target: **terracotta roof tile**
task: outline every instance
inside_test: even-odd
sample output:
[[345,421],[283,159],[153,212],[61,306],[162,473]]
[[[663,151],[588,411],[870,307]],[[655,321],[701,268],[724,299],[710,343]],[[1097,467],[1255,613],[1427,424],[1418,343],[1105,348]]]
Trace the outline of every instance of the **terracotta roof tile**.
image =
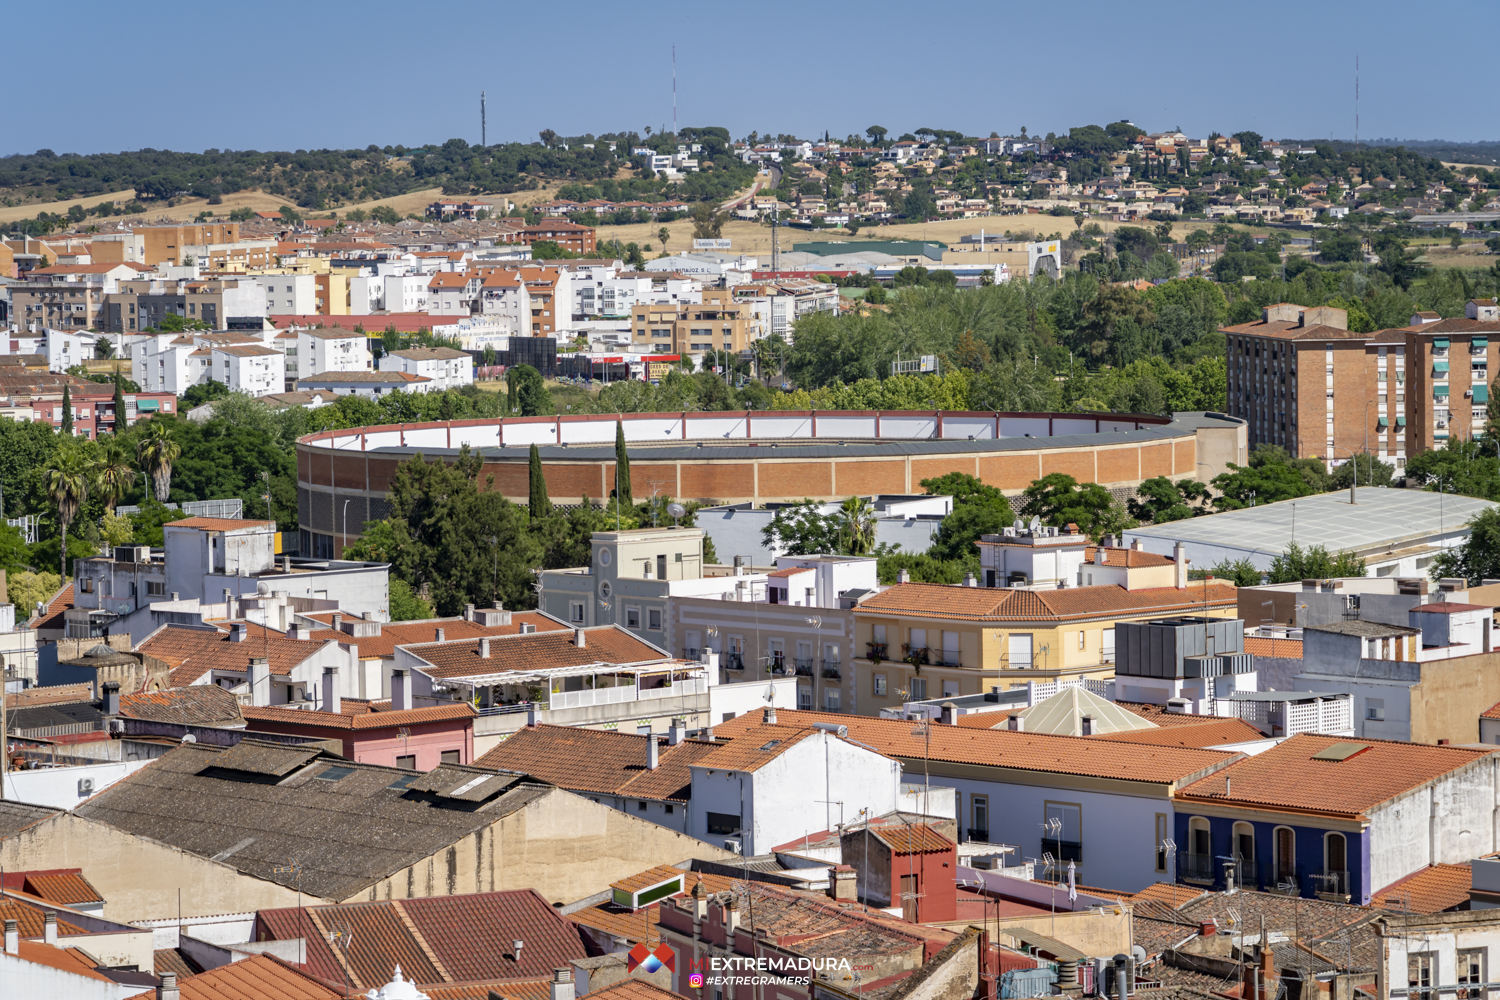
[[586,646],[578,647],[572,630],[506,635],[491,640],[489,658],[481,658],[478,639],[407,645],[406,650],[433,665],[422,671],[436,678],[449,678],[494,675],[510,671],[551,669],[601,663],[619,665],[649,663],[671,659],[666,653],[616,625],[585,628]]
[[[1174,558],[1127,547],[1109,547],[1102,550],[1106,553],[1104,565],[1121,566],[1128,568],[1174,565]],[[1101,547],[1089,546],[1084,549],[1085,560],[1091,563],[1095,562]]]
[[120,713],[123,717],[141,720],[187,724],[239,723],[243,721],[238,699],[234,694],[216,685],[197,685],[126,696],[120,699]]
[[[1304,810],[1312,813],[1359,817],[1378,804],[1458,769],[1479,763],[1491,750],[1302,734],[1181,789],[1176,795],[1179,801],[1201,801],[1237,807]],[[1318,759],[1314,755],[1343,744],[1335,753],[1359,748],[1339,759]],[[1226,795],[1226,779],[1232,779],[1230,794]]]
[[939,853],[955,849],[955,843],[934,830],[928,824],[913,824],[909,825],[891,825],[883,827],[870,826],[870,833],[897,853]]
[[1470,865],[1432,864],[1401,879],[1372,894],[1369,906],[1396,911],[1422,913],[1436,913],[1456,908],[1469,903],[1472,884],[1472,870]]
[[32,617],[28,624],[33,629],[60,629],[64,627],[63,612],[74,607],[74,584],[70,582],[63,585],[49,600],[45,614]]
[[1117,585],[1066,588],[1057,590],[1037,591],[943,586],[931,584],[899,584],[864,601],[859,608],[865,613],[885,613],[956,620],[1001,621],[1042,621],[1164,614],[1192,608],[1233,606],[1237,588],[1220,580],[1183,590],[1172,588],[1150,588],[1131,591]]
[[358,647],[360,658],[392,657],[396,646],[435,642],[437,629],[442,629],[446,641],[518,634],[521,623],[530,624],[538,632],[571,631],[571,626],[564,625],[540,612],[513,612],[510,625],[486,626],[460,617],[407,622],[382,623],[380,636],[354,636],[331,630],[331,612],[301,616],[330,623],[329,630],[313,630],[311,638],[321,640],[332,639]]
[[470,719],[476,715],[474,708],[465,702],[445,705],[421,706],[401,711],[367,711],[356,714],[347,712],[334,713],[273,706],[243,706],[241,711],[248,721],[267,721],[316,728],[347,730],[369,730],[403,726],[412,726],[455,719]]
[[153,954],[153,972],[158,978],[167,972],[175,973],[179,983],[203,971],[178,948],[156,949]]
[[1171,746],[1205,748],[1265,739],[1265,735],[1245,721],[1234,718],[1204,720],[1199,724],[1112,733],[1092,737],[1096,739],[1142,745]]
[[[568,918],[578,924],[633,943],[643,941],[656,942],[659,938],[656,928],[659,922],[659,902],[634,910],[608,902],[568,914]],[[617,886],[633,882],[646,886],[659,884],[675,872],[683,876],[683,895],[689,895],[697,883],[701,882],[710,894],[726,891],[733,887],[735,879],[721,875],[678,870],[668,866],[659,866],[612,885]]]
[[821,732],[805,722],[779,722],[775,725],[743,724],[734,730],[734,737],[697,762],[696,766],[718,770],[742,772],[755,772],[802,741]]
[[[690,739],[674,747],[661,738],[612,731],[545,725],[519,729],[475,762],[476,766],[521,772],[575,792],[612,794],[659,801],[686,802],[689,797],[691,765],[721,749],[721,745]],[[658,740],[658,769],[647,769],[646,739]]]
[[683,995],[640,979],[627,978],[601,990],[591,992],[590,996],[612,1000],[683,1000]]
[[1299,639],[1289,639],[1270,637],[1248,636],[1244,639],[1244,651],[1258,657],[1269,657],[1299,659],[1303,659],[1303,642]]
[[231,632],[204,626],[166,625],[137,645],[136,649],[172,666],[170,681],[174,687],[187,686],[213,669],[246,672],[252,657],[267,657],[272,674],[285,675],[294,667],[317,653],[324,643],[287,639],[274,632],[242,642],[231,641]]
[[61,871],[55,872],[26,874],[23,890],[47,901],[66,906],[74,906],[85,903],[103,903],[103,896],[88,881],[80,871]]
[[1180,884],[1164,882],[1157,882],[1134,894],[1128,898],[1136,902],[1150,900],[1165,904],[1173,909],[1203,894],[1203,890]]
[[1136,703],[1116,701],[1116,705],[1141,717],[1160,727],[1196,726],[1217,721],[1219,717],[1171,712],[1163,705],[1148,703]]
[[192,517],[167,523],[172,528],[191,528],[214,531],[230,531],[254,528],[267,528],[274,531],[275,522],[262,520],[233,519],[201,517]]
[[738,737],[741,732],[752,732],[750,740],[762,739],[764,729],[786,728],[794,732],[819,721],[847,726],[849,737],[899,760],[920,760],[929,753],[930,759],[1031,771],[1061,773],[1155,783],[1170,783],[1191,780],[1241,758],[1242,754],[1177,747],[1140,746],[1088,737],[1077,737],[936,725],[929,726],[930,739],[915,734],[912,722],[833,713],[780,710],[778,727],[764,727],[758,714],[741,716],[715,727],[716,736]]
[[[0,897],[0,926],[7,920],[17,920],[19,933],[22,938],[40,938],[44,935],[45,914],[51,907],[45,907],[39,897],[34,905],[17,898],[12,892]],[[65,916],[60,914],[58,920],[59,935],[88,934],[85,929],[66,920]],[[12,882],[11,877],[7,875],[6,882]]]
[[[18,956],[21,960],[85,978],[110,983],[113,987],[114,981],[97,971],[97,963],[80,949],[75,947],[63,948],[23,939],[19,943]],[[145,996],[155,998],[154,990]]]
[[[181,1000],[265,1000],[271,996],[279,1000],[334,1000],[345,997],[344,991],[320,981],[289,963],[268,955],[256,955],[199,974],[179,984]],[[158,991],[154,989],[130,996],[127,1000],[155,1000]],[[386,985],[384,980],[375,987]]]

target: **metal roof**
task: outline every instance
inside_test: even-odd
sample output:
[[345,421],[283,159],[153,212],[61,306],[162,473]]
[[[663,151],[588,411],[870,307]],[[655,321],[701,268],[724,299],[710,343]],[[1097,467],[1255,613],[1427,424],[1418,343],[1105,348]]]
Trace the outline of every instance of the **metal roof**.
[[1294,540],[1305,546],[1322,545],[1332,552],[1397,547],[1441,533],[1457,531],[1475,515],[1497,505],[1487,500],[1411,489],[1381,488],[1358,489],[1356,505],[1350,506],[1348,491],[1339,491],[1157,525],[1145,525],[1127,532],[1127,538],[1161,539],[1278,555],[1286,551]]

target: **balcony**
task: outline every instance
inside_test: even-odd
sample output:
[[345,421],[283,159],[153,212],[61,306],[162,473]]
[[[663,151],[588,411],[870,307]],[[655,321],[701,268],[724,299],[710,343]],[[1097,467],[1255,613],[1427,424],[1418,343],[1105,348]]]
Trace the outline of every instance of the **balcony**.
[[926,646],[913,648],[907,644],[902,644],[903,660],[915,666],[925,665],[930,662],[929,655],[929,650]]
[[774,675],[787,675],[787,664],[783,653],[773,652],[770,658],[770,672]]
[[967,828],[966,832],[967,842],[980,843],[989,843],[989,832],[988,828]]
[[1325,869],[1322,873],[1313,873],[1309,876],[1313,883],[1313,888],[1318,898],[1327,901],[1348,902],[1350,898],[1350,883],[1349,872]]
[[810,658],[799,657],[795,659],[795,674],[798,676],[809,677],[813,677],[813,660]]
[[1285,862],[1260,864],[1260,885],[1263,891],[1292,896],[1300,895],[1300,880],[1295,865]]
[[1214,856],[1183,853],[1178,857],[1177,872],[1178,878],[1185,881],[1209,883],[1213,883],[1217,877],[1216,862]]
[[701,657],[702,649],[692,647],[684,647],[684,659],[697,661]]
[[838,660],[824,659],[822,662],[821,676],[826,679],[838,680],[841,679],[841,662]]
[[888,658],[887,651],[888,647],[887,643],[880,643],[872,642],[866,643],[867,649],[866,658],[877,662]]
[[932,665],[948,667],[962,667],[960,654],[956,651],[934,651],[930,653],[931,658],[930,661]]
[[745,669],[742,653],[736,652],[732,652],[727,655],[725,665],[727,669],[742,671]]

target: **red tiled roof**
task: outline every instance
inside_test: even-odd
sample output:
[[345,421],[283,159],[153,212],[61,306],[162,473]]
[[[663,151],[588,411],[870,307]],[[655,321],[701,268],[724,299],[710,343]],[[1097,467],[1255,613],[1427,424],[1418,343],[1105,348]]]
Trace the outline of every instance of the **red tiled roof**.
[[124,718],[190,724],[202,724],[232,722],[237,723],[243,720],[237,696],[216,685],[196,685],[166,690],[128,695],[120,699],[120,713]]
[[[539,978],[549,977],[551,970],[587,955],[578,929],[531,889],[438,897],[261,910],[257,919],[256,934],[275,941],[303,937],[308,940],[307,967],[313,974],[331,981],[343,981],[345,970],[328,943],[331,930],[347,927],[353,939],[348,955],[350,977],[358,991],[380,987],[389,979],[393,962],[399,961],[409,978],[420,985]],[[519,958],[513,955],[512,941],[519,939],[526,943]]]
[[[1186,786],[1176,794],[1179,801],[1199,801],[1238,807],[1296,810],[1319,814],[1359,817],[1374,806],[1461,768],[1476,764],[1494,750],[1302,734],[1291,738],[1273,748]],[[1339,744],[1361,748],[1339,759],[1315,759],[1315,755]],[[1233,782],[1226,795],[1226,779]]]
[[166,625],[137,645],[136,649],[165,662],[173,668],[170,679],[173,686],[186,686],[213,669],[246,672],[251,657],[267,657],[272,674],[285,675],[294,667],[314,655],[323,647],[324,643],[287,639],[276,633],[242,642],[232,642],[230,632],[193,626]]
[[[319,980],[289,963],[269,955],[255,955],[199,974],[179,983],[181,1000],[266,1000],[273,997],[277,1000],[336,1000],[345,996],[344,991]],[[153,989],[129,996],[128,1000],[155,1000],[158,991]],[[388,981],[389,971],[386,980],[374,984],[377,989]],[[343,982],[341,974],[328,980]]]
[[330,625],[328,630],[314,630],[312,637],[318,639],[333,639],[358,647],[361,658],[392,657],[396,646],[436,641],[436,631],[442,628],[446,641],[518,634],[522,623],[529,624],[539,632],[572,631],[570,627],[538,611],[512,612],[511,625],[488,626],[459,617],[444,619],[384,623],[378,636],[354,636],[330,630],[333,611],[301,616]]
[[478,713],[466,702],[445,705],[423,706],[400,711],[369,711],[356,714],[347,712],[336,713],[270,706],[264,707],[244,706],[240,709],[247,720],[275,722],[317,729],[368,730],[417,725],[456,719],[471,719]]
[[1303,659],[1303,640],[1269,637],[1247,636],[1244,640],[1244,651],[1258,657],[1266,657]]
[[[659,904],[651,904],[632,911],[610,901],[569,914],[567,918],[578,924],[632,942],[648,941],[654,944],[658,939],[657,927],[660,913]],[[612,885],[617,886],[636,882],[642,887],[659,884],[675,874],[683,875],[683,895],[690,895],[697,882],[702,882],[707,893],[716,893],[732,889],[735,879],[728,876],[683,871],[664,864]]]
[[406,650],[433,665],[422,671],[430,676],[445,678],[487,675],[519,670],[537,670],[602,663],[619,665],[649,663],[672,659],[666,654],[617,625],[585,628],[586,646],[578,647],[572,630],[506,635],[491,639],[489,658],[481,658],[479,640],[406,645]]
[[[659,801],[686,802],[690,796],[691,766],[720,749],[723,745],[691,739],[672,747],[662,737],[561,726],[539,725],[518,730],[474,762],[476,766],[521,772],[572,791],[612,794]],[[658,768],[654,771],[647,768],[647,739],[658,740]]]
[[715,727],[715,735],[739,738],[740,732],[751,733],[748,741],[763,740],[765,730],[788,729],[795,731],[819,721],[847,726],[849,737],[890,756],[904,760],[929,759],[1013,769],[1157,783],[1170,783],[1193,780],[1242,757],[1228,752],[1175,747],[1140,746],[1099,739],[941,725],[929,726],[929,736],[914,735],[912,722],[834,713],[778,710],[778,727],[764,727],[759,713],[744,715]]
[[608,998],[608,1000],[684,1000],[683,995],[637,978],[625,978],[599,991],[591,991],[590,996],[597,998]]
[[63,615],[65,611],[74,607],[74,584],[68,581],[51,598],[43,615],[33,616],[28,623],[32,629],[60,629],[64,627]]
[[955,849],[955,843],[934,830],[928,824],[894,825],[880,827],[870,826],[870,833],[897,853],[938,853]]
[[[78,947],[63,948],[23,939],[19,943],[17,956],[23,961],[44,966],[81,977],[113,984],[112,980],[96,970],[98,964]],[[144,996],[155,998],[154,990]]]
[[1132,901],[1151,900],[1165,904],[1173,909],[1203,894],[1203,890],[1176,883],[1156,882],[1129,897]]
[[252,528],[274,528],[275,521],[200,517],[192,517],[167,523],[173,528],[190,528],[214,531],[231,531]]
[[[1104,566],[1122,566],[1127,568],[1174,565],[1174,560],[1170,557],[1127,547],[1104,547],[1105,559]],[[1084,549],[1085,561],[1094,564],[1101,547],[1089,546]]]
[[1096,739],[1143,745],[1174,746],[1204,748],[1264,739],[1265,735],[1245,721],[1234,718],[1206,719],[1199,724],[1117,732],[1092,737]]
[[73,906],[84,903],[103,903],[103,897],[88,881],[79,870],[41,873],[30,873],[25,876],[23,890],[48,901],[65,906]]
[[1389,910],[1429,914],[1454,909],[1469,902],[1472,883],[1472,867],[1467,864],[1431,864],[1373,893],[1370,900],[1370,906]]
[[[30,905],[15,896],[13,890],[0,897],[0,926],[7,920],[17,920],[19,933],[22,938],[41,938],[44,933],[45,914],[50,907],[41,905],[42,901],[39,896],[35,905]],[[64,915],[60,914],[58,920],[59,935],[88,934],[85,929],[66,920]],[[13,884],[12,876],[8,874],[4,877],[8,884]],[[34,895],[29,892],[23,895]]]

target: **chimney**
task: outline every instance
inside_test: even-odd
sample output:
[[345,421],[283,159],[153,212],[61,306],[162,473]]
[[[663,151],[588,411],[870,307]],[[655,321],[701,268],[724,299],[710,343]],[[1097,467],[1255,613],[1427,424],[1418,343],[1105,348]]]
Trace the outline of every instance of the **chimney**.
[[1101,541],[1101,546],[1105,548],[1112,548],[1116,547],[1116,537],[1112,534],[1106,534]]
[[777,720],[775,705],[768,705],[763,711],[763,724],[768,725],[777,725]]
[[173,602],[180,600],[180,592],[173,591],[170,596]]
[[244,642],[248,638],[247,627],[244,623],[235,623],[231,625],[229,641],[234,642]]
[[18,954],[19,942],[18,921],[13,919],[7,919],[4,923],[4,944],[6,954],[13,955]]
[[1130,548],[1135,551],[1144,551],[1144,544],[1142,539],[1137,538],[1130,543]]
[[659,765],[659,747],[657,737],[653,734],[648,734],[646,738],[647,748],[647,769],[651,771],[658,769]]
[[572,970],[567,966],[554,969],[552,982],[550,984],[550,995],[549,1000],[575,1000],[575,985],[573,981]]
[[104,714],[111,717],[118,716],[120,712],[120,686],[118,682],[109,681],[102,685]]
[[1175,580],[1175,589],[1182,590],[1187,589],[1188,577],[1186,550],[1185,543],[1177,542],[1174,546]]
[[445,642],[445,629],[440,627],[435,630],[436,635],[435,640],[437,642]]
[[338,691],[338,670],[334,667],[325,667],[322,676],[322,711],[337,714],[341,712],[341,700]]
[[575,647],[580,649],[585,648],[587,644],[586,633],[583,628],[575,629],[574,642]]
[[941,705],[940,712],[940,722],[944,725],[954,725],[956,721],[955,717],[956,707],[952,702],[946,702]]
[[733,937],[738,927],[739,917],[737,906],[737,901],[732,895],[723,905],[721,912],[727,940]]
[[1188,703],[1187,699],[1181,698],[1174,698],[1168,700],[1166,704],[1166,712],[1173,714],[1188,714]]
[[693,901],[694,918],[696,922],[700,922],[707,917],[707,890],[700,876],[693,886],[690,895]]
[[43,939],[45,944],[52,946],[57,946],[58,942],[58,937],[57,916],[55,911],[47,911],[44,916],[44,932]]
[[963,585],[966,587],[977,587],[977,578],[973,572],[967,572],[963,580]]
[[393,711],[404,711],[412,708],[411,686],[410,673],[404,669],[393,669],[391,677],[391,706]]
[[336,631],[341,631],[342,627],[343,617],[341,613],[335,612],[332,616],[332,629]]
[[248,675],[251,691],[251,705],[257,707],[267,707],[270,703],[270,670],[268,660],[262,657],[250,658]]
[[898,584],[910,583],[910,574],[908,570],[904,568],[898,571],[897,580]]
[[490,658],[490,637],[482,637],[479,642],[479,658]]
[[668,731],[669,745],[676,746],[682,743],[685,738],[685,723],[680,719],[674,719],[671,724]]
[[473,622],[475,619],[475,605],[472,603],[466,603],[464,611],[464,620]]
[[857,872],[850,865],[840,864],[830,868],[828,893],[830,898],[839,902],[857,902]]
[[539,723],[539,714],[540,708],[536,702],[529,702],[527,708],[527,726],[530,728],[536,728]]
[[1204,937],[1213,936],[1217,933],[1217,923],[1213,920],[1200,921],[1200,936]]
[[1024,717],[1019,714],[1012,714],[1008,716],[1008,726],[1009,730],[1019,732],[1024,731]]
[[291,570],[290,555],[283,555],[282,568],[284,573],[290,573]]
[[160,984],[156,992],[157,1000],[180,1000],[180,993],[177,983],[177,974],[171,971],[163,972]]

